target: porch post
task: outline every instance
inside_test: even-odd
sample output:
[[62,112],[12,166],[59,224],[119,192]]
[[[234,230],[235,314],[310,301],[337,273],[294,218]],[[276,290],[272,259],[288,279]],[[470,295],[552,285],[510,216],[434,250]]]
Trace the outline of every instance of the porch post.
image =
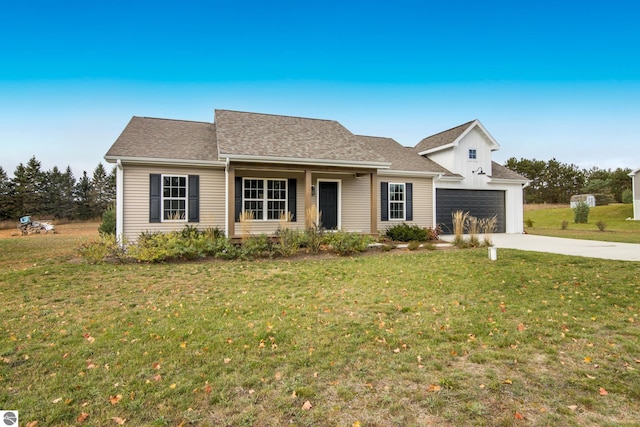
[[375,170],[371,172],[370,179],[370,235],[378,235],[377,222],[377,191],[378,187],[377,180],[377,171]]
[[231,163],[227,167],[227,186],[228,190],[227,195],[227,238],[233,238],[235,234],[235,168]]
[[310,226],[309,222],[309,218],[307,218],[307,215],[310,210],[312,206],[312,196],[311,192],[312,180],[312,174],[310,169],[306,169],[305,172],[304,191],[305,189],[304,195],[305,217],[305,225],[306,227]]

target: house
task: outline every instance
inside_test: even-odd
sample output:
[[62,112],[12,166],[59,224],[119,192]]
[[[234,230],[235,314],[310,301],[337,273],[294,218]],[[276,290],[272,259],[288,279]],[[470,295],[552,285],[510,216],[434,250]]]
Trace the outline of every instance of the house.
[[422,155],[414,148],[405,147],[390,138],[355,135],[336,121],[223,110],[216,110],[213,123],[138,117],[133,117],[104,157],[116,165],[116,187],[117,235],[133,240],[142,232],[179,230],[188,224],[202,229],[219,228],[230,238],[240,237],[241,223],[253,233],[273,233],[283,225],[292,229],[305,229],[319,214],[322,227],[374,235],[395,224],[404,222],[432,228],[439,222],[437,204],[440,187],[455,183],[470,184],[469,189],[483,191],[485,186],[504,194],[503,203],[519,203],[520,213],[516,207],[503,210],[504,232],[522,232],[522,185],[526,182],[524,178],[490,161],[490,150],[498,146],[491,138],[486,148],[480,144],[483,137],[472,130],[470,138],[461,138],[465,147],[471,137],[476,144],[476,162],[490,172],[478,182],[477,170],[467,179],[464,170],[453,168],[440,156]]
[[435,214],[436,222],[442,226],[444,233],[453,231],[451,213],[460,210],[478,218],[497,217],[497,232],[505,233],[523,233],[523,189],[529,181],[524,177],[493,161],[491,157],[492,152],[498,150],[500,146],[477,119],[459,126],[426,138],[419,142],[415,148],[418,154],[435,162],[452,172],[439,177],[436,183]]
[[632,178],[633,203],[634,215],[634,220],[640,220],[640,168],[639,168],[629,174]]
[[583,194],[579,195],[575,195],[571,196],[570,201],[570,209],[571,207],[573,209],[577,207],[579,203],[586,203],[588,207],[595,207],[596,205],[596,199],[594,195],[590,194]]

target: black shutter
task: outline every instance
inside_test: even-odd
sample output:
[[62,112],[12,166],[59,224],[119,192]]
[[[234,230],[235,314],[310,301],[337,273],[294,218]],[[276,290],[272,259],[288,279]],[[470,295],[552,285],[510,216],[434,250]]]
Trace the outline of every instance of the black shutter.
[[199,222],[199,175],[188,175],[188,222]]
[[297,182],[296,179],[288,179],[288,186],[287,190],[288,200],[288,209],[291,214],[291,221],[296,223],[296,212],[297,214],[296,205],[296,186]]
[[380,195],[381,193],[381,221],[388,221],[388,183],[386,182],[381,182]]
[[150,199],[149,218],[149,223],[157,223],[161,222],[161,174],[150,174],[150,187],[149,195]]
[[235,222],[240,222],[240,215],[242,211],[242,199],[243,191],[242,184],[243,186],[243,181],[242,177],[235,176],[235,192],[234,196],[235,204]]
[[413,210],[412,189],[412,183],[406,183],[405,185],[406,193],[405,198],[406,196],[406,203],[405,201],[406,210],[405,217],[407,221],[412,221],[413,219]]

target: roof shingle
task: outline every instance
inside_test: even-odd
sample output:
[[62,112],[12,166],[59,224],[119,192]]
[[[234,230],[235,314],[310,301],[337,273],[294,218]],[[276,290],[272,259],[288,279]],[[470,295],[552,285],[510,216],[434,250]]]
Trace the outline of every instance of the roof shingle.
[[425,138],[418,143],[415,147],[416,152],[421,152],[445,145],[452,143],[461,135],[466,131],[468,127],[476,121],[475,119],[471,121],[450,129]]

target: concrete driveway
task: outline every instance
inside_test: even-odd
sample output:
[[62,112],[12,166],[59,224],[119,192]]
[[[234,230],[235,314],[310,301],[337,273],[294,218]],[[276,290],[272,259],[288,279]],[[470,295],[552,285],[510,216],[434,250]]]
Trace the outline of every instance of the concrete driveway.
[[[524,234],[491,234],[490,238],[496,248],[504,248],[561,254],[566,255],[608,259],[630,261],[640,261],[640,244],[619,243],[585,240],[570,239]],[[451,241],[454,236],[441,236],[446,240]]]

